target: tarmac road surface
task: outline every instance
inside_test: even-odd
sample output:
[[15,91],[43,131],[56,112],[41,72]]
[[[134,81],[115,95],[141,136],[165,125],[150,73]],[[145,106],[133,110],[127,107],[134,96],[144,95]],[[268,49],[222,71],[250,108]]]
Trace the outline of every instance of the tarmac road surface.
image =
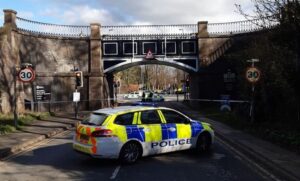
[[73,131],[66,131],[50,139],[43,141],[39,144],[17,155],[14,155],[0,162],[0,180],[92,180],[141,180],[145,181],[162,180],[219,180],[235,180],[252,181],[267,180],[267,178],[262,177],[258,172],[250,167],[244,162],[242,158],[238,156],[219,140],[217,139],[211,152],[207,154],[198,155],[190,151],[186,151],[147,157],[143,158],[133,165],[121,165],[117,160],[106,160],[96,159],[83,155],[77,153],[72,150],[72,141]]

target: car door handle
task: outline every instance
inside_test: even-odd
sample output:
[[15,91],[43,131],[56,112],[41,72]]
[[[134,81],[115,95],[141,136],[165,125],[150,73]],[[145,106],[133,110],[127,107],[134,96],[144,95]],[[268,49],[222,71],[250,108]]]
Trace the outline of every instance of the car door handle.
[[176,132],[176,128],[172,127],[167,129],[169,130],[168,131],[174,132],[175,130]]

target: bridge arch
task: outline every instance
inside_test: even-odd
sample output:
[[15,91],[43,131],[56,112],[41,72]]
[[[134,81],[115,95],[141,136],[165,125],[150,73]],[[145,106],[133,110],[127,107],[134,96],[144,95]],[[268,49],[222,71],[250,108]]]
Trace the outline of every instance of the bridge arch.
[[116,65],[110,67],[106,69],[104,69],[104,73],[107,74],[113,74],[120,71],[125,70],[132,67],[136,66],[145,65],[154,65],[152,64],[159,65],[163,65],[173,67],[184,71],[188,73],[193,73],[198,71],[198,64],[195,60],[195,67],[189,66],[183,63],[175,61],[174,60],[169,58],[167,59],[161,58],[148,60],[143,58],[136,58],[138,59],[130,60],[132,59],[128,60],[124,59],[122,60],[123,62]]

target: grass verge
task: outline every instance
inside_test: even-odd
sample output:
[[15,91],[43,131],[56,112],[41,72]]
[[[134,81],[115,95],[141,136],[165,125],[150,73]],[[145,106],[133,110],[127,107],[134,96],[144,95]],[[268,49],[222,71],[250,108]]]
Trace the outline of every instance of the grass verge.
[[[38,113],[32,112],[27,112],[23,114],[18,116],[18,120],[17,125],[18,123],[17,129],[22,129],[22,126],[24,126],[31,123],[32,121],[37,120],[41,120],[51,115],[49,113],[39,112]],[[14,118],[12,114],[0,114],[0,135],[7,134],[7,133],[14,132],[16,129],[14,125]]]

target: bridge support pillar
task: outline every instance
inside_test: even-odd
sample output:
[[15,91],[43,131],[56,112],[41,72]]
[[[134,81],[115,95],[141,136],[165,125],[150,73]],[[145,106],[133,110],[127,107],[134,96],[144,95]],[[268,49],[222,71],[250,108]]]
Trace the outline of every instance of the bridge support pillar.
[[208,22],[206,21],[199,21],[198,24],[198,48],[200,64],[201,66],[206,65],[209,57],[208,58],[209,53],[209,49],[207,48],[209,43],[208,41],[210,40],[209,37],[209,35],[207,29]]
[[106,73],[106,78],[108,85],[108,87],[110,91],[109,92],[109,96],[112,101],[114,98],[114,89],[113,85],[114,81],[114,75],[109,73],[107,75]]
[[[208,67],[203,67],[200,72],[190,74],[190,95],[193,106],[200,106],[207,105],[207,100],[220,100],[225,95],[229,95],[229,97],[235,99],[237,96],[236,92],[237,76],[234,65],[233,67],[228,61],[223,59],[215,62]],[[215,102],[214,102],[214,104],[220,104]]]
[[88,93],[89,101],[89,109],[91,110],[105,107],[109,106],[108,96],[109,92],[108,85],[106,78],[103,72],[102,50],[101,49],[101,35],[100,28],[101,24],[94,23],[90,25],[91,30],[90,41],[90,51],[89,72],[90,76],[89,77],[89,89]]
[[17,39],[14,31],[17,27],[16,22],[16,16],[17,12],[13,10],[8,9],[4,10],[4,26],[0,28],[0,47],[1,45],[0,54],[0,68],[1,66],[0,75],[0,81],[2,85],[1,94],[0,98],[2,102],[0,108],[3,113],[9,113],[13,111],[14,105],[16,102],[16,110],[20,113],[24,112],[25,107],[24,104],[24,91],[23,84],[16,81],[16,69],[21,63],[19,54],[20,44],[19,40]]
[[190,93],[191,105],[199,107],[197,106],[205,105],[202,99],[219,99],[221,94],[223,93],[224,86],[222,77],[223,78],[221,73],[205,72],[201,73],[198,73],[190,74]]
[[200,88],[198,81],[199,83],[199,75],[198,77],[196,73],[190,73],[190,98],[191,100],[198,99],[199,97],[199,91],[201,87]]
[[110,106],[108,98],[109,94],[107,81],[105,76],[90,76],[89,79],[89,90],[88,94],[89,100],[89,109],[92,110],[98,109],[101,108]]
[[201,21],[199,22],[198,23],[198,50],[199,54],[200,66],[204,67],[210,65],[222,55],[223,55],[228,48],[230,48],[232,43],[230,38],[226,37],[220,37],[214,38],[209,36],[207,29],[207,26],[208,22],[206,21]]

